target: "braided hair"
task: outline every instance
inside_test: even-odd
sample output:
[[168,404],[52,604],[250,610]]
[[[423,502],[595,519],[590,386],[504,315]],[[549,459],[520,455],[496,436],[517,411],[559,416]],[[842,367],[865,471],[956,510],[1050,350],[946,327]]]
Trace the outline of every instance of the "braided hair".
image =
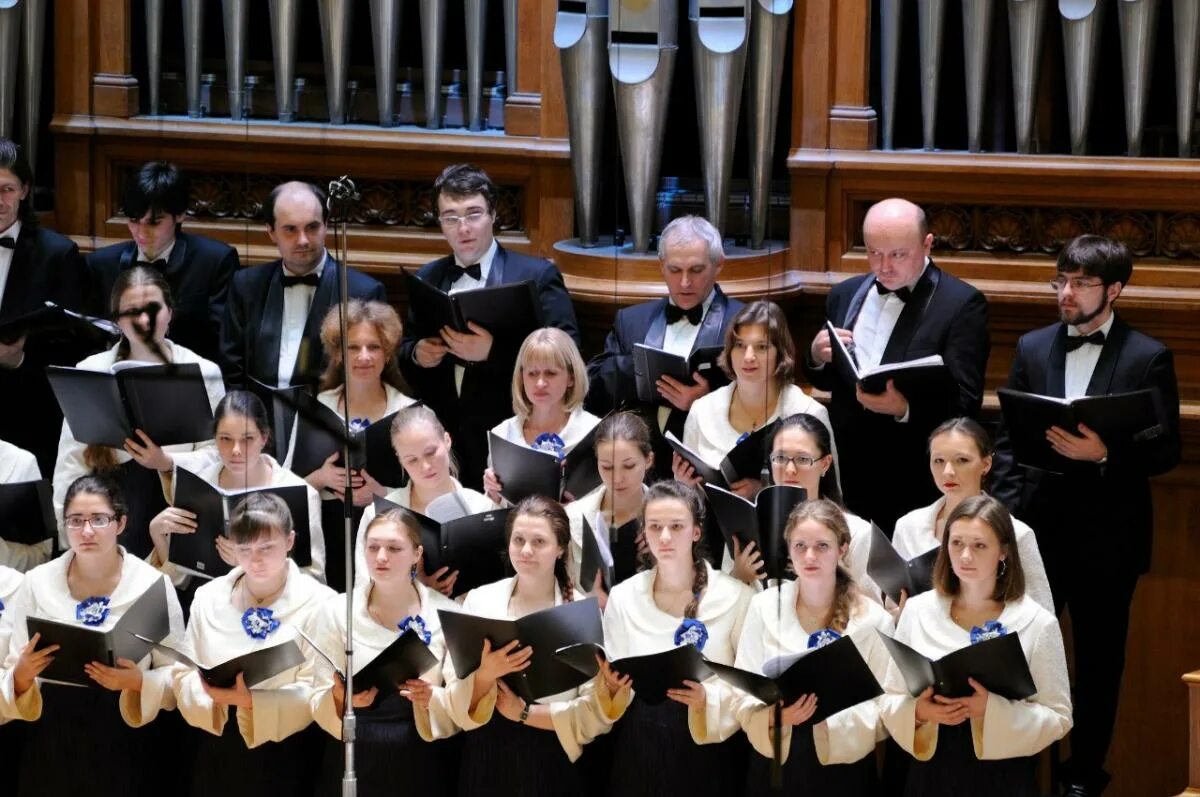
[[521,516],[540,518],[546,520],[555,538],[556,543],[562,548],[563,554],[555,559],[554,576],[564,603],[571,602],[574,597],[574,586],[567,567],[567,560],[570,555],[570,521],[564,509],[558,502],[544,496],[532,495],[519,502],[510,512],[507,519],[505,533],[506,546],[510,541],[516,519]]
[[[681,502],[691,514],[694,525],[703,527],[705,516],[705,506],[697,490],[677,480],[664,480],[655,483],[650,487],[643,504],[641,523],[644,529],[646,508],[653,502],[659,500],[675,500]],[[696,619],[701,597],[707,586],[708,578],[707,551],[702,537],[693,542],[691,551],[693,570],[692,598],[684,610],[684,619]],[[643,564],[647,567],[655,566],[652,557],[647,553],[643,558]]]

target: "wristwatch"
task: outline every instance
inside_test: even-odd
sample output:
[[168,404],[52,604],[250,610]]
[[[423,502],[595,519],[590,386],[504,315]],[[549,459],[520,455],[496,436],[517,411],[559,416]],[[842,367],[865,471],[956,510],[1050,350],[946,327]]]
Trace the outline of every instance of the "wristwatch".
[[519,721],[522,725],[527,721],[530,711],[530,706],[529,702],[524,702],[522,710],[519,716]]

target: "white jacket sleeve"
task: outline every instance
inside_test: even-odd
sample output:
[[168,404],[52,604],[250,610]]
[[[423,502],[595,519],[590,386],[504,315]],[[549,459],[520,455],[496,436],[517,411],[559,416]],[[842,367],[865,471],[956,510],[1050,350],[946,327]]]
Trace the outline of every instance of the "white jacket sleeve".
[[1025,578],[1026,594],[1053,615],[1055,611],[1053,598],[1045,568],[1035,534],[1031,532],[1021,536],[1018,542],[1018,552]]
[[22,572],[26,572],[43,563],[47,562],[51,558],[53,541],[48,539],[38,543],[26,544],[0,539],[0,564]]
[[583,752],[583,745],[610,730],[615,719],[623,714],[630,698],[630,690],[625,689],[618,693],[612,702],[623,701],[625,706],[615,706],[601,697],[607,691],[601,683],[602,675],[596,677],[580,686],[577,696],[569,700],[549,703],[551,721],[558,739],[569,760],[575,762]]
[[1063,737],[1073,725],[1069,683],[1061,631],[1057,621],[1051,618],[1042,628],[1030,650],[1030,668],[1037,691],[1033,698],[1020,701],[1009,700],[993,693],[989,695],[984,718],[971,720],[972,734],[976,756],[983,761],[1035,755],[1051,743]]
[[[325,540],[322,524],[322,501],[318,492],[312,486],[307,486],[309,521],[310,553],[311,563],[302,570],[321,583],[326,583],[325,565],[326,561]],[[334,539],[340,541],[340,535],[334,535]]]
[[5,623],[11,632],[8,642],[8,652],[0,671],[0,723],[13,719],[34,721],[40,718],[42,711],[42,699],[39,683],[35,680],[33,686],[18,697],[15,692],[15,667],[22,649],[29,641],[26,618],[32,614],[36,614],[36,609],[31,605],[33,598],[28,583],[23,583],[12,597],[10,604],[5,610]]
[[[141,692],[121,691],[119,705],[122,717],[130,727],[140,727],[152,721],[161,710],[172,710],[177,706],[173,687],[173,662],[155,650],[138,665],[143,669]],[[164,642],[171,647],[178,648],[182,643],[185,632],[183,613],[174,587],[165,576],[162,580],[166,588],[170,632]]]

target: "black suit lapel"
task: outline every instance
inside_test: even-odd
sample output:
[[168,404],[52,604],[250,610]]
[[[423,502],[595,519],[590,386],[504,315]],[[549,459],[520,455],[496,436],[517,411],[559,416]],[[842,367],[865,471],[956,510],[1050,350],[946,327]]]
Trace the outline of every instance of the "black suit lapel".
[[505,276],[506,254],[505,250],[497,244],[496,252],[493,258],[485,284],[488,287],[496,286],[505,284]]
[[182,274],[188,254],[188,245],[184,234],[180,233],[176,237],[175,243],[170,256],[164,269],[164,273],[172,276],[179,275],[181,279],[174,284],[182,284]]
[[340,300],[339,269],[337,261],[327,253],[323,271],[311,303],[301,341],[297,359],[292,376],[292,384],[297,384],[319,375],[323,356],[320,340],[320,329],[327,311],[338,304]]
[[259,330],[247,330],[248,334],[255,335],[255,360],[263,366],[252,370],[263,374],[267,383],[272,385],[277,384],[283,311],[282,262],[276,261],[270,268],[270,274],[267,279],[265,298]]
[[1067,328],[1065,324],[1060,324],[1058,330],[1051,343],[1046,374],[1045,395],[1061,398],[1065,396],[1065,377]]
[[[138,252],[136,242],[130,241],[121,253],[119,260],[119,273],[133,268],[136,263],[137,253]],[[102,297],[106,299],[109,297]]]
[[23,225],[16,242],[11,259],[8,277],[4,287],[4,293],[0,301],[0,318],[15,317],[32,309],[29,295],[33,289],[34,268],[32,261],[34,232]]
[[1126,338],[1128,334],[1129,328],[1118,316],[1112,324],[1085,392],[1087,396],[1106,395],[1111,392],[1111,384],[1115,375],[1117,363]]
[[840,328],[852,330],[855,323],[860,312],[864,301],[875,282],[873,278],[868,278],[863,281],[853,295],[844,315],[841,319],[834,319],[834,323]]
[[933,297],[940,278],[940,271],[931,263],[916,284],[893,329],[881,358],[880,363],[900,362],[906,359],[907,349],[915,334],[923,316]]
[[[699,331],[692,347],[692,353],[701,348],[719,346],[724,345],[724,337],[722,333],[725,316],[728,311],[728,301],[719,287],[714,286],[715,295],[713,301],[704,317]],[[665,310],[663,315],[665,323]]]
[[651,316],[649,325],[643,341],[645,345],[660,349],[662,349],[664,343],[666,327],[665,308],[668,304],[668,300],[664,299],[659,301],[657,306]]
[[430,283],[438,288],[445,293],[449,293],[453,284],[457,278],[457,269],[452,256],[438,260],[434,262],[434,267],[430,275]]

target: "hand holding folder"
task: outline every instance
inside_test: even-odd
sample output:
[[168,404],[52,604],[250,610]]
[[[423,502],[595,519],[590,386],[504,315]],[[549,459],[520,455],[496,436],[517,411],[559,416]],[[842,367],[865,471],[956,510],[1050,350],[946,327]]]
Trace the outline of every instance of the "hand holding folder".
[[[213,667],[202,667],[183,652],[164,644],[154,643],[149,646],[166,657],[198,672],[203,680],[210,686],[220,688],[234,687],[238,673],[242,674],[246,688],[252,688],[287,670],[304,663],[304,657],[295,641],[290,639],[283,643],[258,649],[225,661]],[[150,643],[150,639],[138,635],[140,641]]]
[[905,560],[878,527],[873,523],[866,572],[891,600],[899,606],[901,590],[909,598],[931,589],[933,568],[941,548],[936,547],[910,560]]
[[753,541],[761,553],[767,568],[767,578],[780,579],[787,577],[789,560],[783,537],[788,518],[794,508],[808,499],[806,489],[792,485],[774,485],[761,490],[753,502],[718,486],[705,483],[704,489],[714,516],[725,538],[730,555],[734,555],[733,541],[736,537],[741,550]]
[[772,438],[778,424],[777,420],[763,426],[747,435],[730,450],[717,468],[712,467],[696,452],[689,448],[672,433],[668,432],[663,436],[668,445],[694,468],[695,472],[706,483],[725,488],[744,478],[759,479],[767,466],[766,441]]
[[[406,681],[416,679],[436,665],[438,661],[421,637],[414,629],[410,628],[398,635],[390,645],[373,657],[367,658],[359,656],[356,648],[353,684],[356,694],[376,687],[381,694],[398,691]],[[342,682],[346,681],[345,667],[337,665],[332,656],[320,647],[304,631],[297,631],[319,656],[327,662]]]
[[721,346],[699,348],[687,358],[639,343],[634,345],[633,355],[637,396],[640,402],[661,404],[666,402],[658,393],[657,382],[666,375],[687,386],[695,385],[693,375],[698,373],[706,379],[714,370],[718,370],[717,361],[723,350]]
[[888,380],[893,380],[897,390],[910,401],[919,396],[941,396],[954,389],[954,382],[940,355],[932,355],[902,362],[882,363],[874,367],[860,367],[852,347],[842,340],[832,322],[826,321],[826,329],[830,338],[833,367],[848,386],[860,385],[866,394],[879,394],[885,392]]
[[936,660],[931,660],[907,645],[881,632],[881,640],[887,648],[903,677],[910,696],[917,697],[927,688],[932,686],[935,694],[950,698],[969,697],[975,692],[967,680],[971,677],[989,691],[1011,700],[1024,700],[1036,694],[1036,688],[1017,634],[1010,633],[967,646]]
[[421,337],[439,337],[442,329],[446,327],[462,332],[469,332],[468,320],[484,328],[494,336],[521,340],[531,332],[543,326],[542,312],[534,283],[529,280],[460,291],[449,294],[405,271],[406,284],[409,291],[409,306],[413,316],[416,334]]
[[599,670],[597,656],[609,662],[614,672],[622,676],[630,677],[633,689],[639,698],[650,704],[658,704],[666,700],[668,690],[683,688],[684,681],[703,681],[714,673],[710,663],[692,644],[682,645],[654,654],[626,657],[614,661],[599,643],[580,643],[562,647],[555,651],[555,656],[580,673],[591,679]]

